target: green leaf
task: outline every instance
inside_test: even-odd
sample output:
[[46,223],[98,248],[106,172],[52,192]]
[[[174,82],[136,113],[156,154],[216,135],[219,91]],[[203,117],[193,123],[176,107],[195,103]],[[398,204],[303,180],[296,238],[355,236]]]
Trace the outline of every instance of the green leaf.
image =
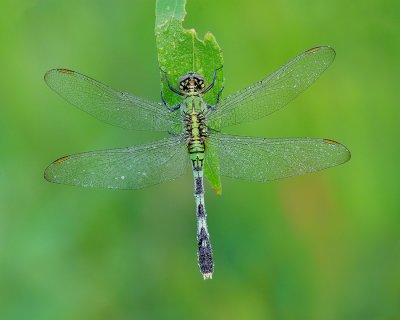
[[[212,82],[214,71],[223,66],[222,52],[214,37],[211,33],[207,33],[201,41],[194,29],[184,29],[182,25],[186,12],[185,10],[186,0],[157,0],[156,5],[156,22],[155,31],[159,65],[161,69],[167,73],[170,83],[177,88],[179,78],[191,71],[203,75],[206,80],[206,85]],[[220,178],[211,167],[213,165],[219,165],[215,155],[210,152],[206,158],[211,160],[205,167],[205,174],[216,194],[220,194],[222,189]],[[212,90],[203,96],[206,102],[211,105],[215,105],[218,94],[222,88],[223,80],[223,74],[222,69],[217,71],[217,80]],[[182,101],[182,97],[171,91],[165,83],[165,76],[164,72],[160,71],[160,75],[162,79],[161,88],[165,99],[168,104],[172,106],[176,105]]]

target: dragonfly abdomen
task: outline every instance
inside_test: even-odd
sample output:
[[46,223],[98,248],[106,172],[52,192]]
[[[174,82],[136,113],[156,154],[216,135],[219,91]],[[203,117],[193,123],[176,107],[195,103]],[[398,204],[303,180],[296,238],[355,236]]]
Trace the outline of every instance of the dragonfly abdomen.
[[206,217],[207,216],[205,206],[204,197],[204,193],[203,174],[204,172],[202,164],[201,166],[193,166],[194,186],[194,193],[196,205],[197,227],[198,260],[200,270],[205,280],[206,279],[211,279],[214,267],[211,244],[207,226]]
[[186,126],[185,135],[188,151],[192,164],[194,180],[194,193],[196,206],[197,226],[198,264],[204,279],[211,279],[214,268],[211,243],[206,220],[206,212],[204,198],[204,185],[203,181],[204,173],[205,144],[205,140],[207,136],[207,128],[204,122],[204,115],[200,112],[195,112],[194,107],[193,106],[192,112],[185,114],[185,124]]

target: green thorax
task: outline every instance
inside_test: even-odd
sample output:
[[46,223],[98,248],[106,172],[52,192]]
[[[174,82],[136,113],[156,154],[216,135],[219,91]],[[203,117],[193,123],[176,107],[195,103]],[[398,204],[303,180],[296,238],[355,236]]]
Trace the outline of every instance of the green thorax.
[[181,106],[181,111],[183,114],[194,113],[204,113],[207,109],[207,105],[204,101],[201,95],[187,95]]
[[[204,159],[205,145],[207,134],[207,127],[205,121],[204,113],[207,109],[207,105],[203,100],[200,95],[195,95],[191,96],[187,96],[181,106],[181,111],[184,117],[185,121],[185,136],[187,143],[188,150],[191,156],[191,160],[196,162],[197,165],[199,165],[198,160],[202,160]],[[202,161],[201,162],[201,168],[202,166]]]

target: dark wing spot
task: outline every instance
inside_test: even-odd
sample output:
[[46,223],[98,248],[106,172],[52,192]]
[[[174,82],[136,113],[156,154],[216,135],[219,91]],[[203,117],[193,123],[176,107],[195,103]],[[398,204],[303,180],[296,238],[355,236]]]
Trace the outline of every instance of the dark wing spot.
[[339,143],[333,140],[327,139],[323,139],[323,142],[329,144],[335,145]]
[[65,162],[65,161],[70,159],[70,156],[65,156],[63,157],[62,157],[58,159],[53,162],[55,164],[60,164],[64,162]]
[[65,74],[74,74],[75,72],[71,70],[65,69],[57,69],[57,71],[58,71]]
[[305,53],[310,54],[312,54],[320,50],[322,48],[318,47],[314,47],[316,48],[307,49],[309,50],[305,51]]

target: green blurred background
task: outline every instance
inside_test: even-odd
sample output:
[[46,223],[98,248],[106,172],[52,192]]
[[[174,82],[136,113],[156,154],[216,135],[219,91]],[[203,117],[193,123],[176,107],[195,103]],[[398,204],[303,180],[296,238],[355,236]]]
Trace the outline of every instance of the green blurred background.
[[195,231],[196,227],[191,174],[173,182],[138,191],[95,190],[51,184],[43,180],[43,171],[51,161],[66,154],[98,149],[127,146],[157,139],[162,135],[126,131],[100,122],[66,103],[44,84],[43,75],[49,69],[59,67],[74,69],[117,88],[158,101],[160,86],[154,34],[155,0],[101,1],[2,0],[0,4],[0,148],[0,319],[324,319],[400,319],[400,188],[399,107],[400,5],[398,1],[344,1],[188,0],[186,27],[195,28],[202,34],[212,30],[224,52],[225,95],[260,79],[302,51],[317,45],[332,45],[337,51],[336,61],[313,87],[283,110],[261,120],[229,129],[231,133],[268,137],[310,136],[331,138],[344,143],[352,152],[352,160],[345,165],[308,176],[262,184],[223,179],[223,194],[219,198],[208,188],[206,194],[210,230],[215,254],[215,272],[213,281],[203,281],[197,267]]

